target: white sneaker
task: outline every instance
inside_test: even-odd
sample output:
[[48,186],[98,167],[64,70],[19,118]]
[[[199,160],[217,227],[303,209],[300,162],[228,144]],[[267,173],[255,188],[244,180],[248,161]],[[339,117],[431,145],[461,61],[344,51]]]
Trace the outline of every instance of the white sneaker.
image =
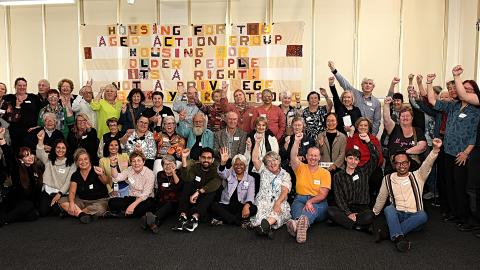
[[296,237],[297,229],[297,220],[290,219],[289,221],[288,219],[286,226],[287,224],[287,230],[290,235],[294,237]]

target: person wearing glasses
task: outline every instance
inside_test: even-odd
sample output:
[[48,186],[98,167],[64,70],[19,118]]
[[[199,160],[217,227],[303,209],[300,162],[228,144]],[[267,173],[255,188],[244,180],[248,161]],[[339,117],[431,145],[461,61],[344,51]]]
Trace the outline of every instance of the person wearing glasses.
[[136,150],[142,152],[146,156],[145,165],[148,169],[153,169],[154,159],[155,161],[157,149],[153,134],[148,128],[149,126],[149,119],[144,116],[140,116],[137,122],[136,129],[134,130],[131,129],[126,132],[124,136],[120,138],[120,140],[122,147],[129,156],[132,153]]

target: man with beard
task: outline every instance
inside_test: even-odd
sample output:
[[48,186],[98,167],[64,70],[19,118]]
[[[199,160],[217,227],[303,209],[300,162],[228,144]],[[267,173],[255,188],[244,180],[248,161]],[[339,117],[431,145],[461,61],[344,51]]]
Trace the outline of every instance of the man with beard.
[[186,92],[186,96],[187,100],[186,101],[182,100],[185,93],[185,89],[183,85],[179,85],[177,88],[177,94],[173,103],[173,110],[175,111],[184,117],[184,119],[188,124],[191,128],[193,117],[200,111],[197,105],[199,103],[198,92],[195,86],[189,86]]
[[[433,164],[439,153],[442,142],[440,139],[436,138],[432,141],[433,149],[421,166],[417,171],[410,172],[410,162],[409,157],[404,151],[394,154],[393,159],[393,164],[396,172],[386,175],[383,180],[382,185],[373,210],[375,215],[379,215],[387,199],[390,199],[391,205],[385,207],[384,212],[390,234],[390,239],[395,243],[396,247],[399,251],[404,252],[410,249],[411,243],[405,237],[409,232],[420,230],[427,221],[427,215],[423,208],[422,195],[425,182],[431,170]],[[383,232],[379,230],[376,232],[378,241]]]
[[199,162],[191,161],[186,161],[191,152],[189,148],[182,150],[182,167],[180,170],[180,178],[184,183],[183,191],[179,201],[178,211],[179,213],[179,218],[176,225],[171,229],[175,231],[185,231],[193,232],[198,226],[199,218],[205,216],[210,206],[215,198],[216,192],[220,186],[221,182],[215,166],[213,166],[214,160],[214,151],[207,147],[200,150]]
[[214,135],[213,132],[206,128],[206,116],[201,112],[197,112],[193,117],[193,127],[190,127],[185,118],[185,114],[179,114],[179,125],[177,129],[177,133],[181,136],[187,139],[187,143],[186,148],[190,148],[190,159],[197,160],[201,153],[202,148],[206,147],[213,148]]

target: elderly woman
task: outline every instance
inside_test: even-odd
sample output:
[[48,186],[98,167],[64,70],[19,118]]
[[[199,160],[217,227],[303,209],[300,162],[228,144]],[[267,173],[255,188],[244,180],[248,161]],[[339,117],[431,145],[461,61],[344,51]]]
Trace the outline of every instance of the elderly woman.
[[[391,117],[390,110],[390,104],[393,101],[391,97],[386,97],[384,101],[385,104],[383,112],[385,130],[389,136],[388,147],[389,155],[392,155],[400,151],[405,151],[409,156],[413,160],[411,164],[411,170],[413,171],[419,168],[421,162],[419,156],[421,154],[426,150],[427,146],[425,135],[419,128],[412,126],[413,118],[413,112],[411,108],[405,107],[399,112],[399,124],[395,124]],[[386,173],[392,172],[393,168],[390,159],[389,159],[385,166]]]
[[163,126],[163,131],[156,131],[152,134],[157,144],[157,150],[156,159],[154,165],[153,171],[155,175],[162,170],[162,158],[166,155],[170,155],[174,157],[176,161],[176,168],[181,164],[181,154],[186,145],[186,142],[184,138],[176,133],[176,124],[174,116],[167,116],[163,118],[162,124]]
[[145,109],[144,103],[145,99],[145,96],[141,89],[135,88],[128,93],[127,99],[128,103],[123,103],[119,120],[119,124],[121,124],[123,130],[134,129],[136,128],[136,122],[142,114]]
[[42,130],[37,134],[38,142],[36,149],[37,157],[45,164],[45,168],[42,191],[39,204],[39,211],[41,216],[45,216],[51,213],[57,214],[59,213],[55,207],[57,207],[56,203],[65,195],[67,194],[69,188],[71,175],[76,171],[76,167],[68,150],[67,145],[63,139],[57,140],[52,146],[50,153],[46,153],[44,149],[44,144],[45,132]]
[[130,160],[131,166],[122,172],[119,173],[115,170],[112,171],[112,178],[114,182],[124,181],[128,183],[129,191],[128,196],[121,198],[111,198],[108,202],[110,211],[114,213],[121,213],[128,217],[140,217],[151,211],[155,208],[154,193],[154,185],[155,179],[152,171],[144,165],[146,158],[142,151],[133,151],[130,156]]
[[212,202],[211,209],[213,213],[219,220],[213,219],[212,223],[217,225],[223,223],[245,227],[249,222],[250,217],[255,216],[257,212],[257,208],[254,204],[255,188],[255,181],[253,177],[248,174],[247,169],[248,164],[246,157],[240,154],[233,157],[231,168],[226,168],[227,162],[229,159],[228,149],[224,147],[220,149],[220,165],[218,169],[218,173],[223,180],[222,184],[223,186],[220,202]]
[[150,122],[149,129],[153,132],[154,130],[161,131],[162,119],[168,116],[175,116],[171,108],[167,106],[164,106],[163,102],[164,98],[164,94],[159,91],[153,91],[152,96],[153,107],[145,109],[142,113],[142,115],[147,117]]
[[468,100],[474,104],[478,104],[474,98],[480,96],[480,91],[476,82],[472,80],[461,81],[460,76],[463,72],[462,66],[456,66],[452,71],[455,81],[456,88],[460,94],[461,99],[451,102],[445,102],[435,99],[432,87],[432,83],[436,76],[435,74],[427,74],[427,87],[428,101],[433,105],[436,110],[448,113],[444,142],[445,156],[445,173],[449,211],[446,221],[458,223],[457,228],[461,231],[472,231],[479,225],[474,223],[475,218],[470,208],[470,203],[474,211],[476,210],[475,193],[475,184],[478,178],[478,153],[473,152],[479,144],[479,131],[480,109],[467,102],[466,97],[471,96]]
[[14,116],[13,111],[13,105],[9,102],[4,99],[5,96],[7,91],[7,87],[5,83],[0,82],[0,117],[2,121],[2,125],[4,128],[3,123],[5,121],[12,122]]
[[213,104],[208,105],[204,104],[200,101],[197,103],[197,107],[204,113],[208,115],[209,119],[207,124],[207,128],[213,132],[216,132],[224,128],[225,128],[226,124],[225,120],[227,111],[228,113],[227,107],[222,104],[221,101],[223,90],[217,89],[212,92],[212,98]]
[[38,126],[44,126],[45,124],[43,120],[43,115],[46,113],[53,113],[56,117],[56,129],[60,130],[65,138],[67,139],[70,128],[70,126],[74,124],[75,118],[71,106],[67,105],[68,106],[62,106],[59,102],[60,95],[58,91],[54,89],[48,90],[47,97],[48,103],[45,107],[40,110],[37,122]]
[[111,197],[123,197],[128,196],[128,185],[124,180],[113,184],[112,177],[112,172],[114,171],[121,172],[127,169],[129,164],[129,156],[122,152],[121,146],[119,139],[113,138],[107,142],[103,148],[103,156],[99,162],[99,167],[103,169],[107,177],[109,183],[107,186],[109,193]]
[[59,98],[62,106],[65,107],[71,108],[73,102],[77,96],[72,94],[74,87],[73,81],[69,79],[63,79],[58,82],[57,88],[58,86],[58,91],[60,91],[60,94]]
[[92,164],[97,165],[99,159],[97,155],[99,141],[97,137],[97,131],[92,127],[87,115],[81,113],[76,116],[76,120],[74,125],[72,129],[67,138],[68,145],[72,151],[79,148],[84,148],[88,153],[91,160]]
[[183,183],[177,174],[175,158],[171,155],[164,155],[161,161],[163,170],[157,173],[155,185],[155,198],[158,209],[154,214],[151,212],[147,212],[143,218],[142,216],[141,226],[144,230],[148,228],[150,230],[154,233],[159,233],[159,227],[167,217],[177,212],[182,189]]
[[193,116],[193,127],[189,127],[188,122],[185,120],[185,116],[182,112],[179,116],[180,121],[177,130],[178,134],[187,139],[187,145],[186,147],[190,149],[190,159],[198,160],[202,148],[208,147],[209,148],[213,148],[214,142],[214,135],[212,131],[207,128],[207,118],[204,113],[199,112]]
[[317,140],[321,155],[320,160],[321,164],[320,165],[332,173],[332,174],[341,168],[344,168],[344,163],[346,143],[346,136],[342,133],[337,130],[338,119],[336,113],[331,113],[327,115],[326,124],[327,130],[319,134],[319,135]]
[[233,94],[234,98],[234,103],[229,105],[227,98],[225,97],[222,98],[222,104],[225,104],[225,106],[228,106],[228,111],[232,110],[236,112],[239,116],[238,125],[239,128],[248,133],[252,131],[251,123],[252,123],[253,112],[255,108],[246,102],[246,97],[244,91],[240,89],[236,89]]
[[109,129],[109,132],[104,134],[101,139],[100,142],[98,149],[98,155],[100,158],[104,156],[103,153],[104,146],[110,142],[110,140],[115,139],[120,140],[120,138],[124,136],[126,132],[120,130],[118,119],[114,117],[107,119],[107,125]]
[[268,89],[264,89],[261,93],[262,101],[263,103],[254,109],[253,114],[253,119],[257,119],[259,117],[263,117],[268,118],[268,128],[273,135],[279,140],[284,136],[286,123],[285,116],[283,112],[280,108],[275,106],[272,104],[273,98],[273,92]]
[[126,134],[120,139],[122,146],[126,153],[130,155],[135,151],[139,151],[143,152],[146,158],[145,161],[145,165],[152,170],[157,150],[154,138],[152,132],[148,130],[149,121],[147,117],[141,115],[137,122],[137,128],[134,130],[128,130]]
[[38,142],[37,134],[43,130],[45,133],[44,144],[44,148],[46,152],[50,152],[51,148],[56,141],[60,139],[64,140],[65,138],[62,132],[57,129],[56,128],[57,121],[56,117],[57,116],[53,113],[48,112],[43,114],[42,119],[44,124],[43,127],[38,127],[34,129],[29,131],[27,135],[23,140],[23,144],[31,149],[35,149]]
[[79,90],[79,94],[75,99],[72,104],[72,109],[75,114],[83,113],[87,115],[89,118],[93,127],[97,129],[97,116],[96,112],[91,109],[90,103],[93,99],[93,91],[91,86],[92,82],[91,79],[88,83]]
[[292,122],[294,118],[301,115],[300,93],[296,95],[296,105],[295,107],[291,106],[292,95],[289,91],[285,91],[280,93],[280,99],[281,103],[279,106],[282,110],[285,115],[286,119],[286,127],[285,136],[288,136],[293,134]]
[[355,149],[360,152],[360,156],[359,160],[358,167],[363,167],[367,164],[371,157],[370,151],[367,144],[359,136],[367,133],[371,141],[379,153],[379,157],[376,169],[372,175],[370,176],[369,183],[370,203],[373,204],[380,189],[382,181],[383,175],[382,167],[383,165],[383,159],[382,152],[378,149],[381,149],[380,143],[376,136],[375,136],[369,132],[372,130],[372,123],[369,119],[365,117],[360,117],[355,123],[355,127],[350,130],[348,134],[346,147],[345,152],[351,149]]
[[338,117],[338,130],[345,134],[349,131],[355,122],[362,116],[359,108],[354,105],[355,101],[354,94],[349,90],[343,91],[339,98],[337,90],[335,86],[335,77],[329,77],[329,84],[331,92],[333,97],[333,101],[335,112]]
[[245,155],[249,161],[252,155],[252,150],[257,143],[256,137],[261,138],[260,142],[259,140],[260,160],[264,157],[266,153],[272,151],[278,153],[279,151],[279,145],[276,137],[272,134],[268,128],[268,121],[266,117],[259,116],[255,122],[255,129],[247,135],[247,145],[251,145],[251,149],[247,148]]
[[320,87],[320,92],[322,96],[326,99],[328,105],[320,106],[320,93],[313,91],[307,95],[308,107],[304,108],[302,115],[306,124],[306,128],[305,131],[306,135],[314,139],[316,139],[319,133],[326,129],[325,124],[325,118],[328,113],[330,113],[333,106],[333,102],[331,100],[328,96],[326,90]]
[[78,148],[74,154],[74,159],[75,163],[78,168],[72,175],[70,185],[68,198],[64,197],[59,200],[60,205],[64,211],[68,212],[69,215],[79,218],[80,222],[86,224],[90,223],[95,217],[103,216],[107,209],[108,201],[108,194],[107,187],[108,181],[107,177],[102,169],[92,165],[88,152],[82,148]]
[[287,201],[287,197],[292,185],[290,179],[290,175],[280,167],[281,159],[278,153],[270,151],[263,157],[263,163],[260,159],[260,148],[261,140],[263,140],[262,135],[255,137],[256,142],[252,154],[252,159],[254,166],[254,171],[260,174],[260,186],[259,191],[255,199],[255,204],[258,208],[258,212],[251,220],[252,226],[255,227],[257,234],[273,238],[273,233],[272,229],[278,229],[288,221],[291,217],[290,210],[290,206]]
[[15,155],[11,147],[5,142],[5,128],[0,128],[0,145],[4,155],[0,155],[0,181],[2,186],[5,178],[9,176],[12,182],[11,191],[0,201],[0,227],[6,224],[23,221],[33,221],[37,219],[39,215],[38,211],[35,206],[38,204],[42,191],[42,176],[44,169],[43,164],[34,156],[29,148],[25,147],[21,147]]
[[[101,88],[95,99],[91,101],[90,105],[92,109],[97,112],[98,126],[98,133],[97,135],[99,139],[106,133],[108,132],[108,128],[106,124],[107,119],[114,117],[119,119],[122,106],[122,102],[117,99],[117,94],[118,88],[113,84],[109,84]],[[103,99],[101,98],[103,94]]]

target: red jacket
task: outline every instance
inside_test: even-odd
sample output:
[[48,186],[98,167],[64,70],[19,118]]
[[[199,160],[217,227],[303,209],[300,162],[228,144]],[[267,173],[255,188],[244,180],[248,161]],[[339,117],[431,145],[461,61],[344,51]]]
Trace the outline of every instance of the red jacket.
[[[370,153],[367,144],[366,144],[359,138],[359,134],[358,133],[354,133],[353,137],[347,137],[346,151],[350,149],[355,148],[360,151],[361,155],[359,164],[357,165],[360,166],[360,167],[367,163],[370,158]],[[383,160],[382,149],[378,140],[374,135],[370,134],[369,135],[370,139],[379,153],[379,156],[378,167],[382,166],[383,162]]]

